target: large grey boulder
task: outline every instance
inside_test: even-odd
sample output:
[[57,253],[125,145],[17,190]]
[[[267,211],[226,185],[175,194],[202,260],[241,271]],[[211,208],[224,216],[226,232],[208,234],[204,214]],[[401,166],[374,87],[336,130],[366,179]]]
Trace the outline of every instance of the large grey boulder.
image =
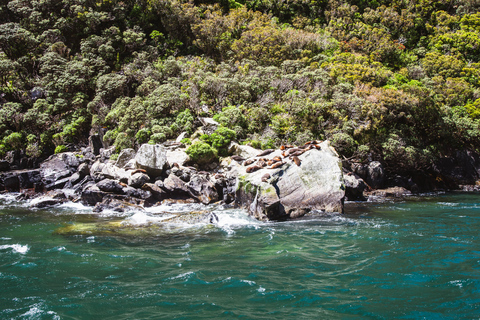
[[[283,159],[284,163],[281,167],[273,169],[263,168],[248,174],[245,166],[237,165],[238,175],[236,189],[236,205],[247,208],[249,214],[260,220],[267,220],[290,219],[301,217],[312,210],[322,210],[328,212],[343,212],[343,206],[345,194],[341,162],[335,150],[326,141],[320,144],[321,150],[311,149],[298,156],[299,165],[287,157]],[[265,157],[270,159],[281,154],[279,150]]]
[[166,149],[162,146],[157,144],[158,145],[143,144],[139,149],[135,157],[136,164],[137,168],[146,170],[148,175],[152,177],[160,176],[163,170],[167,163]]

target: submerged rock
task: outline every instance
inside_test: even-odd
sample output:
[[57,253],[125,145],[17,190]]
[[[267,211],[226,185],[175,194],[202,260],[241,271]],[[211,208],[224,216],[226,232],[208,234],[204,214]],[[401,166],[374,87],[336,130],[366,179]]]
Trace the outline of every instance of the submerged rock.
[[[236,205],[247,208],[249,214],[260,220],[273,220],[295,218],[301,217],[313,209],[329,212],[343,212],[343,207],[345,192],[341,163],[335,150],[326,141],[320,144],[321,151],[314,148],[306,151],[290,159],[286,157],[279,164],[268,167],[264,166],[261,160],[249,167],[237,165],[238,175],[236,189]],[[281,156],[281,151],[272,152],[268,157],[272,159]],[[265,179],[267,172],[271,178]],[[248,169],[254,168],[254,171]]]
[[144,211],[143,207],[142,207],[137,204],[132,203],[131,199],[128,201],[112,198],[107,198],[100,202],[96,203],[96,204],[93,209],[93,212],[102,212],[106,210],[117,212],[121,212],[134,211],[132,210],[139,211]]

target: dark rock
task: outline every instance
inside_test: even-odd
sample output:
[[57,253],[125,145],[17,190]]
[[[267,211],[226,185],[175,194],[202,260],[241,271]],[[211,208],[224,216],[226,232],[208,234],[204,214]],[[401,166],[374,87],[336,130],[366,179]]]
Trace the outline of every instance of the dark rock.
[[105,192],[100,190],[96,185],[92,184],[91,185],[87,185],[83,190],[81,194],[81,200],[84,204],[92,206],[99,202],[102,202],[104,197],[108,195],[109,194]]
[[38,184],[42,182],[42,178],[41,173],[39,169],[35,169],[31,170],[26,170],[14,172],[11,173],[18,176],[20,185],[20,189],[27,189],[34,188],[35,184]]
[[164,200],[167,196],[167,195],[166,191],[165,191],[156,185],[156,184],[147,183],[143,185],[142,190],[150,192],[151,196],[148,200],[148,202],[153,203]]
[[59,189],[64,188],[69,181],[70,181],[70,177],[65,177],[67,178],[60,179],[55,181],[51,183],[46,185],[45,188],[47,190]]
[[146,174],[145,173],[137,172],[130,176],[128,180],[128,185],[133,187],[136,188],[140,188],[146,183],[150,181],[150,177]]
[[454,189],[458,189],[460,185],[475,185],[480,179],[480,156],[476,153],[469,151],[458,151],[454,156],[442,158],[437,161],[434,166],[434,169],[437,173],[440,179],[445,183],[448,188]]
[[202,175],[193,175],[187,185],[188,192],[192,197],[196,199],[200,202],[204,204],[209,204],[215,202],[219,200],[218,192],[217,192],[214,184]]
[[71,155],[67,153],[53,155],[52,156],[42,163],[41,162],[40,168],[43,182],[47,185],[54,183],[59,180],[69,176],[74,173],[76,169],[75,165],[78,166],[78,161],[79,160],[75,161],[76,157]]
[[123,193],[123,187],[118,181],[110,179],[104,179],[102,180],[96,184],[97,186],[101,191],[120,194]]
[[366,199],[363,194],[367,186],[363,180],[363,179],[351,172],[344,174],[345,191],[345,195],[348,201],[365,201]]
[[45,208],[55,206],[63,203],[67,200],[66,199],[54,198],[50,198],[44,197],[46,198],[39,199],[31,204],[30,207],[33,208]]
[[64,192],[60,190],[54,190],[50,191],[45,195],[53,199],[67,199],[67,198]]
[[3,182],[5,189],[6,190],[10,192],[18,192],[20,189],[20,181],[18,175],[7,175],[3,180]]
[[89,183],[94,186],[94,182],[91,176],[86,176],[80,181],[74,185],[70,187],[70,188],[74,190],[75,193],[80,194],[82,191],[85,186],[86,188],[87,183]]
[[8,161],[4,160],[0,160],[0,172],[7,171],[11,170],[10,169],[10,165]]
[[68,188],[69,188],[74,185],[75,185],[82,180],[82,179],[81,175],[77,172],[70,177],[68,182],[66,186]]
[[368,168],[368,173],[366,179],[367,184],[372,188],[377,189],[381,188],[384,186],[385,176],[384,170],[382,164],[377,161],[373,161],[369,163]]
[[126,196],[134,198],[143,199],[150,199],[152,196],[151,192],[146,190],[140,189],[138,189],[131,187],[128,186],[123,188],[123,192]]
[[183,196],[189,193],[186,185],[184,181],[183,181],[174,174],[172,173],[163,181],[164,187],[164,189],[171,193],[172,194],[179,196]]
[[90,174],[90,170],[88,165],[89,164],[84,163],[80,164],[77,170],[77,172],[82,179],[86,176]]
[[102,139],[99,134],[93,134],[95,135],[91,135],[88,140],[89,144],[89,146],[94,155],[99,155],[100,153],[100,149],[104,148],[103,142]]

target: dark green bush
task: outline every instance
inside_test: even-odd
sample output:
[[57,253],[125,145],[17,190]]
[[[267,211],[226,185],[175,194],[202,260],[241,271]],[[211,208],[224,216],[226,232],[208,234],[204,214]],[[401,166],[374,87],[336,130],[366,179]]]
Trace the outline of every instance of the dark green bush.
[[207,143],[199,141],[195,142],[186,149],[186,152],[189,156],[192,161],[200,165],[208,164],[217,160],[217,151],[211,146]]

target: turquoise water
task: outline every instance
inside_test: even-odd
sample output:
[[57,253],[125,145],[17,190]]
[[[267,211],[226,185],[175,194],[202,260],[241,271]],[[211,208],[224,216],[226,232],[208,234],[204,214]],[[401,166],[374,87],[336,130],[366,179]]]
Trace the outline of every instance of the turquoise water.
[[[100,231],[61,234],[66,226],[97,226],[130,219],[133,213],[122,216],[95,216],[88,209],[72,205],[44,211],[32,211],[7,197],[0,202],[0,319],[325,319],[480,319],[480,194],[448,194],[415,198],[408,201],[379,203],[347,204],[345,215],[329,214],[298,222],[260,223],[245,217],[241,211],[209,206],[219,217],[219,225],[175,226],[164,228],[154,223],[146,227],[134,224],[128,229],[105,228]],[[151,212],[145,216],[156,216]]]

